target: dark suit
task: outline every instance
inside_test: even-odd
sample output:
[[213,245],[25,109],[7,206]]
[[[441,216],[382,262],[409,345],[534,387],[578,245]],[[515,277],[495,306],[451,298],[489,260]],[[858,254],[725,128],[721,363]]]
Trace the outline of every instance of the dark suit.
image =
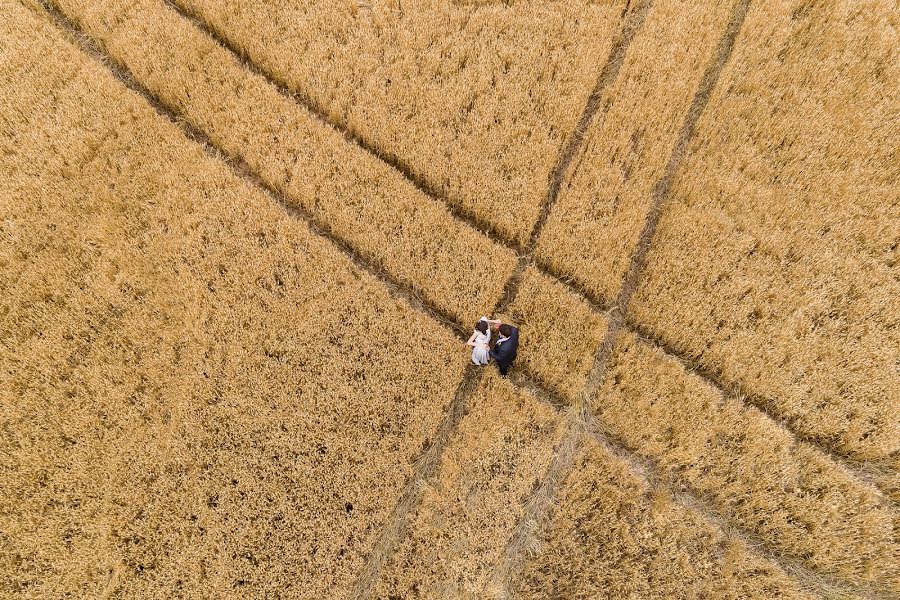
[[500,342],[499,340],[490,351],[490,355],[496,362],[502,376],[506,376],[512,363],[516,359],[518,345],[519,331],[517,327],[512,327],[512,331],[507,340]]

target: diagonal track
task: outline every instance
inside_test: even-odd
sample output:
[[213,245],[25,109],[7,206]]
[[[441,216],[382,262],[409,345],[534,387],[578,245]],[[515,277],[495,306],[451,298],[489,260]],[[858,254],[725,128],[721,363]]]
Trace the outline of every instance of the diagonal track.
[[[289,204],[283,195],[266,184],[240,159],[228,155],[219,149],[200,131],[188,124],[161,102],[157,97],[95,46],[85,34],[47,0],[39,0],[52,21],[88,55],[112,72],[126,87],[139,94],[154,108],[158,115],[174,124],[191,140],[199,144],[210,157],[222,161],[249,185],[265,194],[288,215],[304,221],[312,233],[332,243],[361,270],[378,279],[394,297],[404,300],[414,309],[439,322],[460,339],[465,339],[467,332],[460,326],[420,299],[412,289],[396,282],[359,254],[346,242],[318,224],[314,216]],[[561,445],[558,456],[565,453],[567,443],[571,452],[578,449],[587,435],[595,435],[597,424],[582,401],[581,410],[569,409],[570,433]],[[465,411],[464,400],[477,383],[480,371],[471,369],[461,381],[447,417],[438,432],[438,439],[442,434],[448,437]],[[514,384],[533,393],[540,399],[559,409],[567,402],[525,373],[520,372],[512,378]],[[830,587],[842,590],[852,590],[878,599],[880,595],[838,582],[822,587],[828,579],[808,571],[801,579],[815,579],[820,590]],[[415,465],[423,470],[429,465],[436,466],[442,447],[436,440]],[[627,457],[632,465],[647,464],[614,440],[606,440],[619,455]],[[625,330],[622,306],[628,306],[626,300],[617,304],[612,316],[618,320],[618,330]],[[404,505],[403,497],[395,512],[415,507],[415,486],[407,485],[412,492]],[[782,559],[786,572],[795,573],[805,568],[793,564],[790,559]],[[598,353],[598,358],[611,350],[612,337],[608,331],[605,342]],[[642,259],[632,261],[634,274],[629,296],[633,292]],[[642,252],[645,257],[653,231],[645,227],[646,246]],[[739,0],[745,11],[749,0]],[[694,117],[694,123],[702,110],[702,105]],[[742,534],[745,539],[754,540],[751,535]],[[638,470],[644,474],[647,470],[645,466]],[[594,361],[596,369],[601,361]],[[660,196],[660,203],[666,198]],[[604,360],[600,373],[605,366]]]
[[734,527],[714,509],[715,503],[707,501],[704,494],[680,481],[676,481],[655,463],[628,450],[623,442],[600,430],[595,420],[587,424],[585,434],[609,453],[625,462],[650,490],[663,492],[685,509],[698,514],[707,522],[715,526],[725,533],[728,539],[739,541],[765,559],[778,566],[788,575],[800,583],[803,589],[826,598],[845,598],[849,597],[886,600],[890,597],[876,591],[851,585],[834,577],[815,572],[796,559],[770,549],[764,540],[749,532]]
[[882,463],[873,461],[857,461],[830,452],[822,445],[809,440],[798,434],[783,420],[771,412],[766,401],[739,385],[725,385],[719,379],[717,374],[694,360],[687,358],[680,353],[671,351],[669,344],[664,340],[638,323],[630,322],[627,317],[623,328],[633,334],[643,344],[651,348],[656,349],[676,360],[685,372],[693,374],[718,391],[726,399],[733,399],[751,407],[763,414],[772,424],[798,443],[807,445],[839,467],[849,478],[854,479],[863,484],[876,495],[882,506],[892,511],[896,511],[900,504],[882,489],[875,478],[884,475],[892,468]]
[[[416,467],[415,475],[407,485],[387,525],[381,531],[371,554],[353,587],[350,597],[356,600],[368,599],[377,585],[381,569],[391,557],[418,505],[424,483],[436,475],[440,456],[466,410],[469,398],[476,388],[483,371],[470,364],[451,405],[447,422],[442,425],[435,441],[428,450],[425,461]],[[542,205],[540,216],[532,227],[524,253],[520,255],[516,268],[507,281],[492,314],[504,312],[518,294],[527,267],[533,263],[534,249],[551,208],[558,196],[566,170],[583,142],[584,135],[600,104],[600,99],[607,86],[615,80],[627,49],[635,33],[643,23],[653,1],[647,0],[624,20],[622,30],[613,45],[587,104],[554,169],[548,191]]]
[[[586,131],[599,107],[603,92],[617,77],[627,46],[638,29],[652,4],[652,0],[646,0],[629,13],[635,18],[627,20],[621,35],[616,39],[574,131],[567,141],[561,156],[564,160],[558,161],[550,177],[550,185],[537,219],[526,242],[521,245],[511,241],[492,224],[465,210],[453,202],[399,157],[371,142],[349,125],[331,117],[326,109],[307,94],[294,90],[285,79],[262,68],[225,33],[218,30],[180,0],[160,0],[165,4],[222,47],[230,52],[244,68],[263,79],[285,98],[296,103],[320,121],[343,135],[345,139],[392,168],[420,192],[445,205],[452,217],[461,223],[478,231],[500,246],[520,254],[532,254],[541,230],[560,191],[564,175],[582,143]],[[605,312],[608,301],[572,284],[565,276],[557,274],[532,256],[532,262],[542,274],[561,283],[583,298],[599,313]]]
[[[320,224],[313,215],[289,202],[287,198],[252,171],[244,161],[221,150],[201,131],[182,119],[148,89],[135,79],[129,71],[105,54],[69,19],[49,0],[38,0],[46,13],[58,28],[65,32],[85,53],[105,67],[129,89],[143,97],[160,116],[178,127],[188,139],[200,145],[209,156],[224,163],[247,184],[265,195],[288,215],[304,222],[313,234],[331,243],[358,268],[380,281],[393,297],[406,301],[411,307],[443,325],[460,339],[466,339],[466,333],[459,325],[441,311],[420,299],[410,287],[395,281],[373,264],[360,255],[345,241]],[[444,448],[466,410],[467,400],[476,387],[483,371],[469,364],[432,443],[414,463],[412,476],[405,486],[399,501],[377,539],[371,555],[357,583],[364,585],[358,593],[354,587],[354,597],[369,590],[370,585],[393,550],[419,500],[422,482],[434,474]]]
[[606,370],[616,339],[623,328],[628,304],[635,289],[646,259],[673,177],[679,166],[713,86],[730,54],[748,8],[749,0],[738,0],[735,13],[720,43],[715,59],[706,70],[683,123],[678,139],[671,152],[662,177],[655,184],[652,191],[652,202],[639,238],[632,252],[629,266],[613,307],[609,314],[608,328],[584,387],[575,402],[568,411],[566,422],[567,430],[538,488],[525,504],[524,512],[517,525],[490,583],[501,599],[512,598],[511,586],[522,570],[527,554],[535,552],[544,536],[544,530],[553,510],[553,504],[574,461],[592,429],[596,429],[592,407],[592,401],[604,379]]
[[[292,89],[285,79],[262,68],[225,33],[218,30],[180,0],[161,0],[222,47],[232,53],[244,68],[265,80],[283,96],[296,103],[318,119],[343,135],[345,139],[394,169],[421,192],[444,205],[454,219],[478,231],[500,246],[518,253],[531,255],[527,262],[520,261],[514,282],[517,287],[528,265],[534,265],[541,274],[561,284],[585,301],[596,314],[605,314],[610,308],[610,300],[596,295],[570,277],[537,259],[533,252],[540,232],[559,193],[566,172],[583,141],[583,137],[596,111],[604,90],[617,76],[627,45],[622,43],[623,38],[629,40],[634,31],[625,31],[613,46],[608,59],[575,129],[562,152],[563,160],[559,161],[551,175],[550,186],[537,220],[527,241],[522,245],[512,242],[492,224],[461,208],[396,155],[377,146],[345,123],[329,116],[327,110],[308,95]],[[771,404],[763,397],[746,389],[739,383],[725,380],[716,372],[703,368],[685,352],[641,326],[626,319],[624,328],[652,340],[655,346],[699,374],[722,394],[738,398],[760,410],[789,431],[793,437],[815,447],[837,462],[853,476],[873,488],[887,501],[896,504],[879,486],[868,472],[879,470],[879,466],[853,459],[835,445],[820,438],[800,432],[772,411]],[[515,298],[506,289],[503,309],[510,305]],[[632,14],[639,15],[651,4],[651,0],[640,7],[633,9]],[[643,20],[641,16],[625,26],[638,28]],[[656,183],[667,187],[672,184],[670,179]]]
[[883,503],[895,509],[900,508],[900,502],[889,495],[874,478],[878,475],[882,475],[892,467],[883,464],[887,461],[861,461],[848,456],[834,445],[815,436],[798,431],[791,422],[774,412],[770,402],[758,393],[751,391],[739,382],[724,380],[719,373],[702,365],[685,351],[674,346],[657,333],[645,326],[630,319],[626,316],[623,329],[632,333],[643,343],[658,349],[681,364],[686,372],[694,374],[702,379],[724,397],[734,399],[761,412],[774,424],[785,431],[792,439],[812,447],[839,466],[852,478],[866,485],[880,498]]
[[422,193],[446,205],[447,209],[454,218],[485,235],[504,247],[517,251],[522,249],[511,242],[492,224],[466,212],[396,155],[367,140],[364,136],[346,124],[330,116],[327,110],[310,96],[301,91],[293,90],[285,79],[262,68],[255,62],[224,33],[220,32],[205,21],[181,0],[161,0],[168,6],[223,48],[231,52],[244,68],[265,80],[284,97],[299,105],[320,121],[343,135],[346,140],[391,167]]
[[624,14],[622,30],[611,46],[609,54],[577,124],[567,141],[552,171],[547,193],[542,203],[539,215],[530,232],[529,237],[524,247],[516,270],[507,285],[500,309],[502,311],[514,301],[526,268],[535,263],[535,248],[554,204],[558,198],[567,170],[583,144],[585,135],[600,106],[601,100],[605,90],[616,80],[628,48],[634,36],[644,23],[654,0],[645,0],[630,13]]
[[416,309],[443,325],[458,337],[464,337],[466,332],[453,316],[439,307],[426,302],[412,287],[393,279],[377,264],[357,252],[347,240],[332,230],[326,222],[298,204],[290,202],[282,192],[266,182],[240,157],[230,153],[214,143],[204,132],[179,115],[160,98],[136,79],[128,69],[103,51],[72,21],[50,0],[36,0],[57,26],[65,32],[83,51],[112,72],[115,77],[129,89],[143,97],[159,115],[177,126],[188,139],[202,146],[209,156],[226,163],[232,171],[253,187],[262,192],[289,215],[303,221],[316,236],[326,239],[350,259],[356,267],[370,274],[384,284],[392,296],[404,299]]
[[[728,60],[749,8],[750,0],[737,0],[731,19],[721,39],[714,59],[705,72],[682,126],[678,140],[671,153],[663,175],[652,190],[652,205],[646,216],[644,228],[634,249],[627,273],[611,311],[607,333],[596,357],[591,373],[577,402],[569,408],[566,423],[569,429],[559,445],[540,485],[524,506],[524,512],[492,578],[492,592],[500,598],[512,598],[511,583],[520,574],[526,555],[539,547],[545,526],[565,477],[587,438],[593,438],[615,455],[624,459],[639,476],[659,481],[658,468],[627,449],[621,440],[612,439],[602,432],[591,408],[592,401],[602,383],[617,336],[626,329],[625,317],[629,301],[636,288],[674,176],[679,167],[699,119],[722,70]],[[674,494],[680,502],[699,513],[776,564],[807,587],[830,597],[858,596],[876,599],[889,597],[879,590],[863,587],[811,570],[796,559],[771,550],[765,542],[754,535],[731,526],[706,502],[698,491],[679,482],[686,493]]]

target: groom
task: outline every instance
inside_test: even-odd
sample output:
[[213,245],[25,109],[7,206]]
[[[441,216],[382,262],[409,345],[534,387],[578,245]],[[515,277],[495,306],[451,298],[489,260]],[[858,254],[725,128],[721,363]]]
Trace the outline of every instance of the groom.
[[504,323],[498,326],[499,339],[489,353],[496,362],[501,375],[505,377],[517,354],[519,332],[518,328]]

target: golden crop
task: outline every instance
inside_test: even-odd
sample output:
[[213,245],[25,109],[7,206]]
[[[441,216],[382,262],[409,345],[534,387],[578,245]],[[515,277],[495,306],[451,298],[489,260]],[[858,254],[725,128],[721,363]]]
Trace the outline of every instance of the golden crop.
[[427,197],[390,167],[351,143],[262,78],[243,67],[237,59],[159,0],[148,0],[108,5],[80,0],[61,0],[58,4],[161,101],[205,133],[213,143],[254,170],[269,187],[283,193],[289,201],[312,213],[320,224],[455,319],[471,324],[492,306],[514,264],[514,255],[453,218],[444,204]]
[[646,274],[633,301],[630,320],[693,358],[730,384],[737,384],[803,436],[859,460],[892,461],[895,473],[900,455],[900,310],[897,260],[900,235],[900,165],[893,140],[900,139],[900,70],[891,2],[867,2],[857,7],[830,1],[814,7],[783,2],[761,5],[750,12],[731,61],[699,127],[652,248]]
[[271,2],[230,3],[219,0],[180,0],[176,3],[199,15],[236,48],[245,53],[289,88],[309,98],[333,119],[371,140],[380,152],[407,164],[416,177],[509,241],[524,242],[538,214],[556,156],[580,114],[623,16],[624,0],[593,2],[585,0],[522,2],[509,11],[501,4],[476,8],[436,0],[372,1],[370,10],[353,15],[353,2],[316,1],[295,3]]
[[[64,39],[56,29],[16,3],[6,1],[2,8],[17,24],[2,31],[2,48],[15,50],[17,85],[4,83],[2,233],[0,248],[3,280],[2,467],[0,471],[0,567],[4,597],[100,597],[105,589],[122,597],[243,595],[241,589],[280,594],[291,588],[317,598],[347,588],[361,565],[364,552],[411,470],[411,462],[437,424],[467,359],[447,331],[396,299],[337,250],[235,176]],[[57,99],[47,104],[26,104],[34,97]]]
[[763,413],[733,397],[725,397],[699,377],[684,370],[680,363],[628,334],[620,337],[609,367],[609,376],[597,400],[598,420],[606,431],[638,454],[674,474],[715,505],[718,512],[787,555],[800,556],[813,567],[857,581],[861,586],[872,582],[900,593],[900,575],[894,567],[900,546],[892,526],[896,515],[890,502],[813,447],[797,440]]
[[734,0],[718,0],[711,2],[656,2],[647,17],[645,25],[635,36],[616,82],[605,94],[603,108],[587,135],[584,148],[574,164],[539,242],[537,258],[554,272],[576,280],[598,301],[612,303],[621,284],[652,198],[653,187],[664,172],[669,154],[677,139],[680,125],[689,108],[694,93],[731,13]]
[[[0,0],[0,596],[18,598],[346,598],[891,597],[900,593],[897,567],[900,410],[897,261],[900,232],[896,19],[888,2],[617,0],[364,0],[226,2],[219,0]],[[471,366],[463,341],[478,316],[496,310],[521,327],[522,341],[511,379]]]
[[[236,59],[159,0],[142,0],[122,6],[95,7],[93,3],[62,0],[58,3],[155,95],[208,135],[211,141],[242,160],[275,190],[283,191],[288,202],[297,203],[315,215],[323,226],[351,244],[361,255],[368,257],[396,279],[406,283],[459,324],[468,327],[493,305],[513,267],[513,253],[452,218],[445,208],[416,189],[394,171],[316,120],[296,103],[279,94],[276,88],[238,63]],[[522,364],[551,387],[572,398],[581,386],[606,325],[602,317],[588,313],[581,299],[531,268],[511,310],[514,321],[527,319],[533,342],[523,352]],[[568,354],[573,346],[583,349],[580,355]]]
[[546,547],[540,555],[529,560],[516,590],[516,597],[537,600],[550,597],[583,599],[599,597],[622,598],[814,598],[784,572],[756,555],[744,541],[724,533],[710,520],[635,474],[627,463],[593,441],[589,441],[570,472],[559,498],[558,515],[549,533]]
[[522,512],[520,507],[549,463],[554,445],[560,436],[560,417],[550,406],[519,390],[493,372],[488,372],[470,402],[470,412],[461,423],[444,455],[439,474],[425,491],[422,506],[415,521],[375,591],[375,597],[408,596],[418,593],[435,598],[482,598],[491,568],[503,550],[514,526]]
[[518,360],[523,368],[534,374],[546,385],[571,402],[583,387],[597,350],[606,331],[608,322],[605,316],[592,312],[585,300],[577,296],[560,283],[553,280],[532,267],[527,270],[518,295],[509,309],[514,319],[520,320],[523,328],[528,332],[529,342],[521,349]]

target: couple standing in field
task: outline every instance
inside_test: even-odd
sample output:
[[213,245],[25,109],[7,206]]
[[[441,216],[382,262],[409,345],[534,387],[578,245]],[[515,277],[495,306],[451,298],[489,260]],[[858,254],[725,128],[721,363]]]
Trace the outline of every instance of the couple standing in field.
[[[499,320],[493,320],[483,316],[476,324],[474,332],[466,344],[473,347],[472,354],[472,362],[479,366],[487,365],[492,358],[496,363],[501,375],[506,376],[517,354],[519,331],[517,327],[503,323]],[[491,327],[496,329],[499,337],[493,347],[491,347]]]

